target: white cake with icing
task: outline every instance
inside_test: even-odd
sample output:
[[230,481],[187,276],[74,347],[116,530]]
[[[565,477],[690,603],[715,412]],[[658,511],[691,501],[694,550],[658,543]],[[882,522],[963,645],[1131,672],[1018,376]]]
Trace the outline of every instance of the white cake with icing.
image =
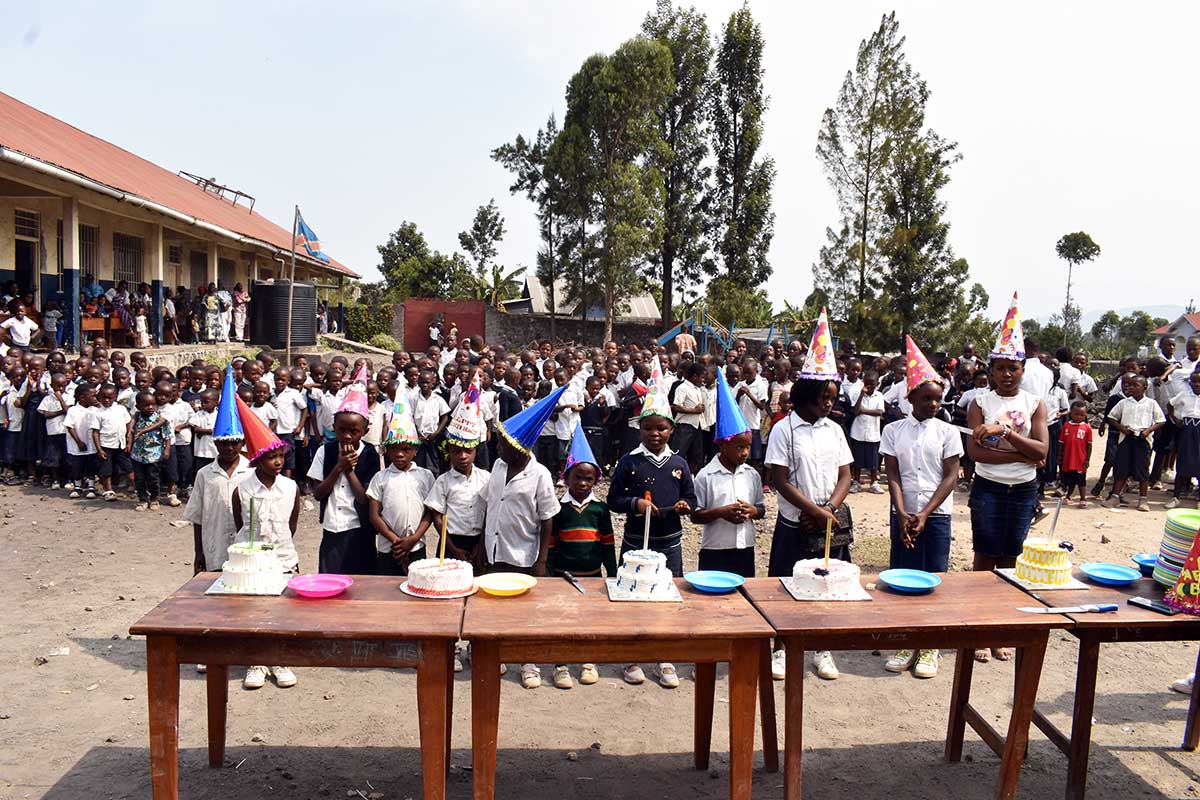
[[438,558],[425,558],[413,562],[409,565],[407,587],[412,594],[429,597],[446,597],[465,594],[474,588],[474,577],[472,564],[464,561],[453,559],[446,559],[440,563]]
[[827,599],[834,600],[860,597],[863,592],[860,582],[860,568],[852,563],[840,560],[830,560],[826,571],[824,558],[799,560],[794,564],[792,578],[794,591],[797,595],[810,599]]
[[279,591],[283,575],[283,567],[275,551],[273,544],[260,542],[241,542],[230,545],[227,552],[227,560],[222,567],[221,582],[228,591],[239,593],[267,593]]
[[673,575],[667,567],[665,555],[651,550],[633,550],[625,553],[617,573],[616,585],[618,589],[640,599],[657,599],[668,596],[673,583]]
[[1022,554],[1017,560],[1014,572],[1014,578],[1031,583],[1050,586],[1061,586],[1070,582],[1072,575],[1070,556],[1072,548],[1069,543],[1043,538],[1034,537],[1025,539]]

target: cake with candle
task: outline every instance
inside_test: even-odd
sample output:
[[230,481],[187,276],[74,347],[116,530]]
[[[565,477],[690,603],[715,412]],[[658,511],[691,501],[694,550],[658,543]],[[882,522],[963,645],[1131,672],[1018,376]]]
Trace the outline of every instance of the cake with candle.
[[616,588],[636,599],[653,600],[672,596],[673,576],[667,567],[665,554],[650,550],[632,550],[623,554],[622,563],[617,571]]
[[426,558],[412,562],[408,568],[407,590],[411,594],[424,597],[447,597],[463,595],[472,591],[474,587],[473,567],[469,562],[453,559]]
[[860,599],[864,593],[860,580],[860,568],[849,562],[833,559],[814,558],[797,561],[793,566],[792,585],[795,595],[806,599],[821,600],[835,600]]
[[1030,583],[1048,586],[1060,586],[1068,584],[1072,578],[1072,568],[1070,557],[1073,546],[1068,542],[1062,542],[1045,538],[1031,537],[1025,539],[1022,554],[1017,560],[1013,575],[1016,579]]
[[284,576],[284,571],[273,544],[259,541],[234,543],[228,547],[227,558],[222,567],[221,582],[227,591],[232,593],[261,594],[279,592]]

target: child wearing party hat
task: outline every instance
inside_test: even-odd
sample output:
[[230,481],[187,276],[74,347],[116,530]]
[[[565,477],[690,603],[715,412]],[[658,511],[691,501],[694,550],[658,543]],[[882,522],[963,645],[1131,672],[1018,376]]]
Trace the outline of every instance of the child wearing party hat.
[[365,382],[357,381],[348,388],[332,420],[333,439],[324,442],[315,452],[307,477],[316,482],[312,492],[319,503],[323,532],[319,555],[319,572],[371,574],[374,570],[376,558],[375,532],[371,524],[366,488],[380,469],[380,459],[376,448],[366,446],[362,441],[367,429],[369,412]]
[[[963,450],[960,436],[952,425],[936,417],[942,405],[944,382],[910,336],[906,336],[906,376],[907,396],[912,408],[910,415],[891,423],[883,429],[880,451],[885,458],[891,503],[890,525],[891,547],[889,567],[922,570],[930,572],[947,572],[949,564],[953,494]],[[911,668],[917,678],[933,678],[938,672],[940,655],[937,649],[914,650],[906,649],[893,654],[884,665],[889,672],[901,673]]]
[[728,571],[747,577],[755,577],[755,520],[762,518],[765,512],[765,502],[760,475],[748,462],[752,452],[754,431],[749,425],[738,402],[734,400],[723,369],[717,372],[717,415],[714,436],[719,452],[699,471],[694,480],[696,507],[691,516],[692,521],[703,526],[699,555],[699,569]]
[[[484,555],[488,572],[516,572],[542,577],[547,574],[547,564],[554,517],[559,511],[559,504],[554,492],[554,481],[546,467],[533,458],[533,447],[566,389],[564,384],[513,417],[496,423],[499,459],[494,463],[486,488],[481,498],[486,506],[484,530]],[[540,671],[534,663],[521,666],[522,686],[535,688],[541,685]]]
[[[852,455],[842,427],[829,417],[839,397],[841,377],[838,373],[827,314],[823,307],[801,369],[790,391],[791,413],[771,429],[765,462],[772,471],[772,483],[779,496],[779,511],[772,539],[768,576],[791,577],[794,563],[802,559],[824,557],[828,521],[835,520],[830,557],[850,562],[851,533],[848,514],[840,509],[850,490]],[[814,652],[816,672],[822,679],[833,680],[840,675],[829,651]],[[783,680],[786,666],[781,642],[772,659],[773,678]]]
[[[977,395],[968,408],[968,425],[973,431],[966,444],[966,452],[976,464],[970,499],[972,535],[974,555],[973,570],[982,571],[1015,566],[1033,520],[1038,498],[1037,464],[1046,458],[1048,449],[1047,410],[1041,397],[1022,390],[1021,385],[1025,370],[1026,351],[1017,297],[1015,292],[990,357],[989,371],[991,388]],[[1000,660],[1009,660],[1013,654],[1007,649],[981,649],[975,651],[976,661],[988,662],[993,654]]]
[[[565,460],[566,465],[562,476],[567,488],[561,499],[561,507],[554,520],[548,556],[548,574],[561,575],[566,572],[578,577],[616,576],[615,540],[608,505],[594,495],[593,489],[601,476],[599,462],[588,442],[582,426],[578,424],[574,429]],[[555,664],[553,682],[558,689],[571,689],[574,683],[567,664]],[[587,685],[595,683],[599,678],[595,663],[586,663],[581,666],[580,683]]]
[[407,575],[407,564],[426,557],[425,530],[421,525],[424,514],[424,500],[434,484],[434,473],[414,463],[420,439],[406,397],[394,402],[390,420],[383,440],[388,466],[372,478],[366,492],[369,502],[370,516],[376,535],[375,574],[400,576]]
[[[621,551],[642,550],[645,514],[650,513],[649,549],[666,555],[666,565],[677,578],[683,576],[681,516],[690,514],[696,503],[692,474],[686,460],[667,445],[675,428],[668,398],[668,388],[662,378],[659,360],[651,359],[649,381],[638,421],[641,444],[621,458],[613,472],[608,498],[609,507],[615,512],[627,514]],[[660,663],[657,675],[662,686],[675,689],[679,684],[674,664]],[[638,664],[626,665],[623,677],[630,684],[641,684],[646,676]]]

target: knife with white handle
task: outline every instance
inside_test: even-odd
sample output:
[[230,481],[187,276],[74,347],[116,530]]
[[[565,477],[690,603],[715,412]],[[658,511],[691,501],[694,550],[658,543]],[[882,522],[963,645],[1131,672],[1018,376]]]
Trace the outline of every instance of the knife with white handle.
[[1048,614],[1085,613],[1106,613],[1118,611],[1118,604],[1089,604],[1080,606],[1066,607],[1021,607],[1016,610],[1027,613]]

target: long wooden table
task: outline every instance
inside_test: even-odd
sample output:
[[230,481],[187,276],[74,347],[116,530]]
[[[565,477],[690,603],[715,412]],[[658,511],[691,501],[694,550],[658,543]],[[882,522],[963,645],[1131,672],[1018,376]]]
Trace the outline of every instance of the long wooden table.
[[479,593],[469,599],[464,617],[463,636],[472,642],[472,716],[473,790],[476,800],[487,800],[494,797],[500,693],[499,663],[621,663],[675,661],[696,664],[694,758],[697,769],[707,769],[711,732],[716,662],[729,662],[730,764],[730,796],[736,800],[750,798],[754,739],[755,690],[763,642],[774,632],[741,594],[709,595],[697,592],[677,579],[683,603],[609,602],[602,578],[583,578],[584,595],[562,580],[542,579],[532,591],[519,597],[498,598]]
[[[971,726],[1001,758],[1001,770],[995,793],[996,798],[1014,798],[1025,751],[1049,630],[1071,626],[1066,616],[1030,614],[1016,611],[1019,606],[1030,605],[1028,595],[990,572],[967,572],[942,574],[943,584],[926,595],[903,595],[881,587],[870,591],[872,601],[846,602],[795,601],[776,578],[749,579],[741,590],[779,633],[786,650],[785,715],[785,799],[800,800],[802,777],[803,684],[805,671],[805,651],[940,648],[954,648],[957,652],[945,752],[947,761],[960,761],[966,724]],[[980,647],[1014,647],[1019,649],[1013,708],[1006,737],[1002,737],[969,702],[974,649]],[[877,578],[865,575],[862,582],[869,587]]]
[[452,648],[461,628],[463,600],[419,601],[400,592],[398,578],[355,576],[355,584],[339,597],[312,601],[295,596],[289,588],[281,597],[204,595],[219,573],[200,573],[131,627],[131,634],[146,636],[152,795],[155,800],[175,800],[178,796],[178,712],[180,663],[206,663],[209,767],[221,767],[224,758],[229,666],[254,664],[359,668],[382,667],[416,667],[424,795],[425,800],[444,799],[451,729],[450,722],[453,697]]
[[[1171,616],[1128,604],[1130,597],[1144,597],[1161,600],[1165,592],[1163,588],[1150,578],[1142,578],[1129,587],[1109,587],[1092,584],[1088,589],[1030,592],[1032,597],[1049,607],[1067,607],[1089,604],[1116,603],[1119,607],[1116,612],[1070,614],[1070,633],[1079,640],[1074,703],[1070,735],[1063,734],[1042,712],[1034,711],[1033,722],[1068,758],[1067,798],[1084,798],[1086,790],[1100,646],[1104,643],[1181,641],[1200,639],[1200,618],[1186,614]],[[1193,752],[1200,743],[1200,683],[1195,683],[1191,696],[1182,748]],[[1086,582],[1086,577],[1076,569],[1076,578]],[[1195,668],[1200,669],[1200,655]]]

